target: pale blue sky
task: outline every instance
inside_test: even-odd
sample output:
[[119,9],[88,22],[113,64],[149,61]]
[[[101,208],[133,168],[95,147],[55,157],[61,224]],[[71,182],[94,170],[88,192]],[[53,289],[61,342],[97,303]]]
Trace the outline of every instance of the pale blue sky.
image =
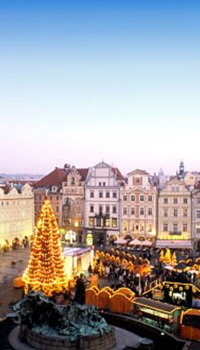
[[56,166],[62,166],[66,162],[79,167],[91,166],[103,159],[118,166],[124,174],[138,167],[151,172],[158,171],[161,166],[166,173],[175,173],[182,157],[188,170],[200,170],[199,141],[200,115],[200,1],[184,0],[76,1],[27,1],[0,0],[0,7],[0,136],[0,172],[21,172],[46,173]]

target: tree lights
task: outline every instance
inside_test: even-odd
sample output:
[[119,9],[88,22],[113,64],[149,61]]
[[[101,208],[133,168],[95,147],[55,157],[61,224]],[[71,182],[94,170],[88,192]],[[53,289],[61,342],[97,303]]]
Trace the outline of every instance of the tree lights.
[[54,213],[49,200],[46,199],[42,207],[40,212],[32,247],[28,266],[24,273],[22,278],[25,285],[25,293],[27,293],[29,288],[35,291],[42,291],[47,296],[51,296],[57,293],[64,293],[68,289],[68,285],[64,265],[64,259],[62,255],[62,251],[60,239],[60,234]]

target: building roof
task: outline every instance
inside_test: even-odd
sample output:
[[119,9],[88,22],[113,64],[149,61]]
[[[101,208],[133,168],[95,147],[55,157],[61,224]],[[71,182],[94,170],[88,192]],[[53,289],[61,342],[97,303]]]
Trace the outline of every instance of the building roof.
[[37,182],[36,182],[35,186],[36,188],[41,187],[61,186],[61,185],[64,180],[65,180],[66,176],[66,170],[59,168],[56,167],[52,172],[47,175]]
[[132,171],[127,174],[130,175],[137,173],[141,175],[149,175],[149,173],[144,170],[136,169]]
[[117,180],[121,181],[125,181],[124,177],[123,176],[118,168],[112,167],[112,171],[115,173]]
[[81,169],[77,169],[77,171],[80,175],[81,177],[81,181],[85,181],[88,173],[88,168],[79,168]]
[[165,312],[166,313],[172,313],[176,310],[181,308],[176,306],[165,303],[159,301],[155,301],[155,300],[143,297],[140,297],[136,299],[134,303],[139,305],[141,306],[148,307],[152,309],[156,309],[156,310]]

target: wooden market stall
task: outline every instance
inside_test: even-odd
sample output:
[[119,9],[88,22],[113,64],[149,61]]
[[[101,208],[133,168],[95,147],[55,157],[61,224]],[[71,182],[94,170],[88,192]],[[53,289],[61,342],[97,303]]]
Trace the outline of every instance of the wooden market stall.
[[198,309],[189,309],[182,313],[180,324],[181,323],[180,327],[182,328],[180,330],[181,334],[181,338],[192,340],[200,340],[200,310]]

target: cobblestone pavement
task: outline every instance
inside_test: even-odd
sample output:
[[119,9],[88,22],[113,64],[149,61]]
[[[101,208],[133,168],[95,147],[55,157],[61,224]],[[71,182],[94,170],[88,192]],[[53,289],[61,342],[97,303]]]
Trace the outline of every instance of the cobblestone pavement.
[[22,290],[13,288],[13,279],[18,276],[20,276],[26,267],[28,262],[29,254],[29,247],[24,249],[14,250],[10,252],[1,253],[0,256],[0,318],[2,318],[8,313],[13,311],[9,307],[9,303],[20,301],[22,294]]

